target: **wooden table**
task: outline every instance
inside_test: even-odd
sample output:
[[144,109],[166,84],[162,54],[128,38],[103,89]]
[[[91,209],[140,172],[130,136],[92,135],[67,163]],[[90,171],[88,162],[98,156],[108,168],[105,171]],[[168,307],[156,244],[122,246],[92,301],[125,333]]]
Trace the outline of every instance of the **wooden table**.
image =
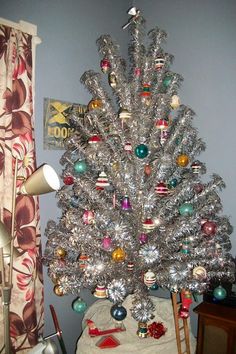
[[236,354],[236,308],[227,307],[217,304],[203,302],[193,310],[199,315],[198,322],[198,330],[197,349],[196,354]]

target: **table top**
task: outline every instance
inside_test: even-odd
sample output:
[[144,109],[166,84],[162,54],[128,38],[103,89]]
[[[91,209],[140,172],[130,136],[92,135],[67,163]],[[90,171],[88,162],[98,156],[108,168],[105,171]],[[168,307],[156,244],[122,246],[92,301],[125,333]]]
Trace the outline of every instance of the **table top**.
[[206,317],[210,317],[214,319],[220,319],[226,321],[231,322],[236,325],[236,308],[227,307],[220,304],[214,304],[206,302],[203,302],[193,309],[193,311],[200,315],[202,315]]

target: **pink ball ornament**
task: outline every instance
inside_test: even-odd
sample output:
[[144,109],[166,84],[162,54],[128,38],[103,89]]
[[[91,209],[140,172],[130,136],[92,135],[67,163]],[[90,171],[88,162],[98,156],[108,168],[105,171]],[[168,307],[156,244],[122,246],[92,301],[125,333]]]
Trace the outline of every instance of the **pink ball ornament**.
[[144,244],[147,243],[148,239],[148,235],[145,233],[141,233],[139,236],[139,238],[140,244]]
[[217,228],[217,226],[215,222],[211,221],[209,221],[205,222],[202,226],[202,230],[204,234],[208,236],[212,236],[216,234]]
[[102,241],[102,245],[105,250],[109,250],[111,248],[112,242],[111,238],[109,236],[105,236]]

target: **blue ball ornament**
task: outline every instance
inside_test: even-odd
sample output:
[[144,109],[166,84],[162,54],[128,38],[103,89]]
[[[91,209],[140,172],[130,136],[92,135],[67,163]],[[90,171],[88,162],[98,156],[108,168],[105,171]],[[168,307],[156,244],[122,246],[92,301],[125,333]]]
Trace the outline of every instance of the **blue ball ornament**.
[[87,309],[87,305],[85,301],[79,298],[78,298],[72,303],[72,307],[75,312],[80,313],[85,313],[83,312]]
[[221,300],[225,299],[227,295],[227,291],[220,285],[218,287],[214,289],[213,294],[213,295],[217,300]]
[[179,213],[183,216],[191,216],[193,214],[194,208],[193,210],[193,205],[189,203],[186,203],[182,204],[179,208]]
[[82,174],[80,173],[85,173],[87,170],[87,166],[86,162],[82,160],[79,160],[74,163],[74,168],[75,172],[79,173]]
[[145,144],[141,144],[137,146],[136,146],[135,150],[135,154],[138,158],[142,159],[146,157],[147,157],[149,151],[147,146]]
[[111,308],[110,313],[112,317],[113,318],[118,321],[121,321],[125,319],[127,315],[127,310],[121,305],[113,305]]

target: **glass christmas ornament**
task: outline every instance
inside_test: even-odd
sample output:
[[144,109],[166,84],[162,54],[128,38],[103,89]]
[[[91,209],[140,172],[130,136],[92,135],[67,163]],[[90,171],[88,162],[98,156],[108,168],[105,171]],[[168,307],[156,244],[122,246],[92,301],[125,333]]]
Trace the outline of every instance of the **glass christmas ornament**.
[[87,308],[87,305],[85,301],[80,298],[77,298],[77,299],[73,301],[72,306],[72,308],[75,312],[80,313],[84,313]]
[[149,288],[151,288],[154,284],[156,281],[156,277],[154,273],[150,270],[147,270],[149,271],[145,273],[144,276],[144,284]]
[[112,242],[111,238],[109,236],[105,236],[102,240],[102,245],[103,249],[108,250],[111,248]]
[[188,165],[189,161],[189,159],[187,155],[183,154],[182,154],[178,156],[176,160],[177,165],[180,167],[186,167]]
[[97,135],[93,135],[88,139],[88,143],[92,145],[98,145],[96,144],[101,143],[102,139]]
[[147,83],[143,84],[142,92],[140,94],[141,97],[150,97],[151,93],[150,89],[151,85]]
[[194,191],[198,194],[199,194],[203,191],[204,187],[203,184],[199,183],[196,183],[194,186]]
[[134,263],[130,261],[129,261],[127,265],[127,270],[131,272],[134,270]]
[[172,80],[171,76],[168,76],[167,74],[163,80],[163,84],[164,88],[168,88],[172,81]]
[[89,102],[88,106],[88,110],[91,111],[95,109],[101,109],[103,105],[102,100],[98,99],[93,99]]
[[168,184],[168,187],[171,189],[176,187],[178,183],[178,182],[177,178],[174,178],[170,180]]
[[150,290],[158,290],[159,288],[158,284],[155,282],[150,288]]
[[141,233],[139,236],[139,240],[140,244],[144,244],[148,242],[148,235],[145,233]]
[[110,70],[111,66],[111,65],[108,59],[105,58],[101,60],[100,65],[101,69],[103,73],[106,73]]
[[168,195],[169,191],[165,183],[163,182],[159,182],[156,187],[155,190],[155,191],[159,196],[164,197]]
[[206,270],[205,268],[201,266],[197,266],[196,268],[195,266],[192,272],[194,278],[198,280],[202,280],[206,278],[207,274]]
[[147,338],[148,336],[148,327],[147,323],[141,322],[139,322],[138,325],[137,335],[141,338]]
[[189,310],[187,308],[183,307],[181,307],[179,311],[179,317],[183,319],[187,319],[189,316]]
[[54,294],[58,296],[63,296],[64,295],[63,290],[61,286],[62,285],[56,284],[53,289]]
[[148,164],[146,164],[144,168],[144,172],[146,176],[150,176],[152,171],[151,166]]
[[108,179],[106,174],[104,171],[100,173],[96,183],[96,189],[98,190],[102,190],[110,185],[110,182],[109,184]]
[[127,310],[122,305],[118,305],[116,304],[112,306],[110,310],[110,313],[113,319],[115,319],[117,321],[122,321],[126,318],[127,314]]
[[217,300],[221,300],[225,299],[227,295],[227,291],[220,285],[213,290],[213,295]]
[[132,210],[132,207],[128,196],[124,196],[121,202],[121,209],[125,211],[129,211]]
[[196,161],[192,163],[191,166],[192,172],[196,174],[199,174],[201,169],[201,164],[198,162]]
[[189,216],[193,215],[194,209],[192,204],[188,203],[183,203],[179,208],[179,213],[183,216]]
[[79,206],[79,198],[76,196],[72,196],[70,200],[70,205],[75,208],[78,208]]
[[173,95],[171,99],[171,103],[170,104],[171,106],[174,110],[179,108],[180,104],[180,99],[177,95]]
[[125,252],[122,248],[119,247],[115,249],[112,253],[112,257],[113,261],[118,262],[122,262],[124,261],[126,257],[126,253]]
[[64,258],[65,257],[67,252],[66,251],[64,248],[60,247],[58,247],[55,252],[57,257],[62,258]]
[[86,254],[82,253],[81,253],[78,260],[79,264],[79,268],[82,270],[83,270],[87,267],[88,263],[88,260],[89,258]]
[[124,147],[124,150],[128,153],[132,153],[132,147],[131,143],[127,142]]
[[105,286],[103,285],[97,285],[97,286],[94,293],[93,294],[95,297],[100,298],[107,298],[107,290]]
[[160,130],[167,130],[168,128],[168,122],[164,119],[158,119],[156,122],[156,127]]
[[116,88],[117,84],[117,78],[114,72],[111,72],[108,77],[108,81],[109,85],[113,88]]
[[156,226],[152,219],[149,217],[145,219],[142,225],[144,230],[147,232],[150,232],[155,229]]
[[86,172],[88,167],[85,161],[83,160],[77,160],[74,164],[74,168],[75,172],[79,173],[80,174],[81,174]]
[[186,255],[190,254],[190,242],[187,240],[186,240],[182,242],[181,251],[182,254],[186,254]]
[[148,156],[149,151],[147,146],[145,144],[142,144],[138,145],[135,149],[135,154],[138,158],[142,159]]
[[94,218],[95,216],[94,211],[89,210],[85,210],[83,214],[83,223],[87,225],[93,224],[94,222]]
[[217,230],[217,226],[215,222],[211,221],[206,221],[202,226],[201,228],[204,234],[209,235],[207,236],[212,236],[216,234]]
[[119,118],[124,121],[125,121],[129,120],[132,116],[131,114],[127,109],[121,108],[119,111]]
[[134,74],[136,77],[140,77],[141,73],[141,69],[139,68],[135,68],[134,70]]
[[63,178],[63,181],[66,186],[67,185],[72,185],[74,183],[74,179],[73,176],[68,176],[70,175],[66,176]]
[[170,133],[166,130],[161,130],[160,140],[160,144],[162,145],[166,142],[170,135]]
[[163,67],[165,63],[165,59],[162,57],[157,57],[155,60],[155,68],[157,71],[161,71],[161,70]]

